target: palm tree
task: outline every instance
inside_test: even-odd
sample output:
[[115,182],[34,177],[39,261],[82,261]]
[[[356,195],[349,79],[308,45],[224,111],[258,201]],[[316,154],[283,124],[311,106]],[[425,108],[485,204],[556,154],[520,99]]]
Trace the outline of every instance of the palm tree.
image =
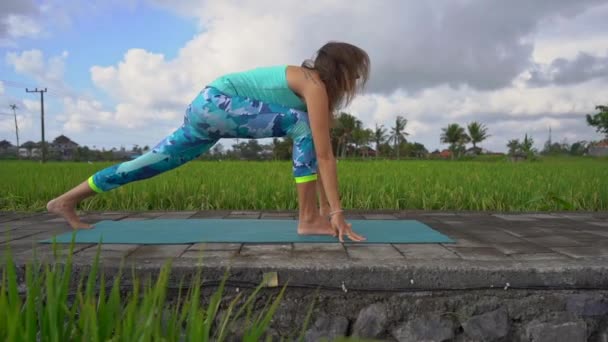
[[468,125],[468,131],[471,142],[472,142],[475,153],[477,153],[477,148],[476,143],[477,143],[481,142],[491,136],[487,134],[487,128],[482,124],[477,123],[479,122],[473,122]]
[[508,153],[509,155],[513,155],[517,152],[520,147],[520,143],[518,139],[511,139],[513,140],[509,140],[507,146],[509,149]]
[[464,128],[460,126],[456,123],[452,124],[449,124],[447,128],[442,128],[442,133],[440,138],[442,143],[449,143],[450,145],[449,149],[452,151],[452,159],[454,159],[454,155],[460,150],[461,150],[463,145],[470,141],[470,137],[466,133]]
[[388,140],[393,142],[395,146],[397,155],[397,159],[399,159],[399,149],[401,143],[406,141],[406,137],[410,134],[404,131],[407,124],[407,119],[401,116],[397,116],[395,122],[395,126],[391,130],[391,134]]
[[336,126],[336,135],[338,138],[338,145],[337,152],[343,157],[345,157],[348,144],[352,141],[352,136],[354,131],[362,126],[362,122],[355,117],[347,113],[341,112],[337,119]]
[[528,137],[526,132],[524,140],[521,145],[521,150],[528,155],[529,155],[535,152],[535,149],[533,148],[534,140],[533,141],[532,137]]
[[375,144],[376,150],[376,158],[379,156],[380,152],[380,145],[384,143],[387,138],[386,131],[386,130],[383,125],[378,126],[378,124],[375,124],[375,129],[373,132],[373,140]]

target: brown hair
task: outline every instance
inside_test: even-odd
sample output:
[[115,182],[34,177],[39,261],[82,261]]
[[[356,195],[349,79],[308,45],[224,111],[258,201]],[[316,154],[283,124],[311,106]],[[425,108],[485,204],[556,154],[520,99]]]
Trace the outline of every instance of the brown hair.
[[342,42],[328,42],[317,51],[314,61],[309,60],[302,62],[302,67],[317,71],[322,81],[324,82],[328,96],[330,113],[332,113],[340,107],[348,105],[353,99],[358,91],[364,87],[369,78],[370,68],[370,60],[368,54],[360,48],[351,44]]

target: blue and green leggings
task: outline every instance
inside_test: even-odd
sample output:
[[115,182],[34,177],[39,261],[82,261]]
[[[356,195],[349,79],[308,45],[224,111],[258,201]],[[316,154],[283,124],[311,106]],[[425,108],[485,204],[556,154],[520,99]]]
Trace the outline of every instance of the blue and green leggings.
[[207,151],[222,138],[237,138],[252,139],[290,136],[293,140],[293,173],[296,183],[312,181],[317,179],[317,162],[307,112],[297,110],[244,97],[227,95],[212,87],[205,87],[187,108],[182,126],[156,145],[152,150],[133,160],[120,163],[98,171],[88,179],[89,186],[98,193],[104,192],[132,182],[147,179],[180,166],[196,158]]

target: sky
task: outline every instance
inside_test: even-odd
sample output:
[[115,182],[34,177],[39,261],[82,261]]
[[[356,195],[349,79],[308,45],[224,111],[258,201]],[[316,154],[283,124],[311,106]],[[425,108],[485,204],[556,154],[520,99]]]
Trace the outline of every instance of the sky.
[[[429,151],[449,147],[439,141],[442,129],[455,122],[465,127],[474,120],[486,126],[490,137],[479,145],[490,151],[505,152],[507,141],[531,136],[540,150],[551,132],[553,142],[594,141],[604,137],[585,121],[585,114],[594,114],[596,105],[608,105],[608,20],[608,1],[580,0],[283,0],[279,2],[268,0],[66,0],[62,1],[4,0],[0,4],[0,138],[16,143],[11,104],[16,104],[20,142],[41,140],[40,93],[26,93],[26,89],[44,89],[46,141],[63,134],[80,144],[101,149],[154,145],[181,125],[186,107],[206,84],[225,73],[278,64],[299,65],[327,41],[345,41],[364,48],[371,57],[371,78],[366,88],[346,110],[372,129],[376,124],[392,128],[397,114],[407,118],[408,141],[423,143]],[[234,141],[220,141],[227,148]]]

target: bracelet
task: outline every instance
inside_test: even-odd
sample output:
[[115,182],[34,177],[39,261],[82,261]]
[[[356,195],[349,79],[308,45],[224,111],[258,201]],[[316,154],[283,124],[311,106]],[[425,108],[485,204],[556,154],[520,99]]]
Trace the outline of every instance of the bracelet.
[[331,217],[335,214],[342,212],[344,211],[340,209],[341,210],[337,210],[329,213],[329,215],[328,215],[331,220]]

